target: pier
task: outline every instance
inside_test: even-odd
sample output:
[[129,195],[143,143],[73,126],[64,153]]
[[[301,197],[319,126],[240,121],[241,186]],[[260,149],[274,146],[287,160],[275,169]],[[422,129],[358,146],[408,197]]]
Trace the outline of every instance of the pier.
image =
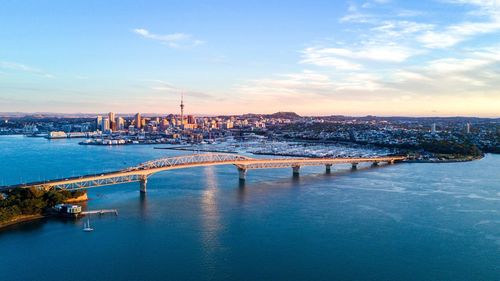
[[109,214],[113,214],[116,216],[118,216],[118,210],[114,209],[104,209],[100,210],[97,210],[83,211],[79,214],[84,215],[94,215],[92,214],[100,215]]

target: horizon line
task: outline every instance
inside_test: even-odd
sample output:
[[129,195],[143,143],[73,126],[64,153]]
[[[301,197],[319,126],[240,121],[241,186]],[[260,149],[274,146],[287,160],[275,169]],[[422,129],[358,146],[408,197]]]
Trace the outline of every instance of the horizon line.
[[[377,115],[371,114],[355,115],[335,114],[301,115],[292,111],[279,111],[271,113],[250,113],[252,112],[233,114],[201,114],[197,113],[193,114],[187,114],[199,117],[231,116],[254,115],[270,115],[278,113],[293,113],[298,115],[302,118],[309,117],[331,117],[335,116],[342,117],[372,117],[395,118],[467,118],[490,119],[500,119],[500,116],[489,116],[467,115]],[[58,115],[93,115],[97,116],[101,115],[105,115],[112,111],[102,113],[94,112],[89,113],[77,112],[67,113],[69,112],[30,112],[16,111],[14,112],[0,112],[0,117],[14,117],[8,115],[36,115],[36,114],[57,116]],[[138,113],[142,115],[152,115],[156,116],[173,115],[180,115],[177,113],[163,113],[153,112],[145,113],[141,112],[129,113],[113,112],[117,115],[128,116],[132,116]]]

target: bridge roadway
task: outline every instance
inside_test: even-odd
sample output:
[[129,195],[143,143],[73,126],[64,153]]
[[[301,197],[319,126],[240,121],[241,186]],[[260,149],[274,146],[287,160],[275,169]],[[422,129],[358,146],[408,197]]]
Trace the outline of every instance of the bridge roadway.
[[254,169],[277,168],[292,168],[294,175],[298,175],[301,166],[314,166],[325,165],[327,174],[331,170],[331,166],[335,164],[351,164],[354,170],[359,163],[363,163],[367,162],[377,166],[380,162],[392,164],[406,159],[402,156],[394,156],[363,158],[272,158],[274,159],[264,158],[257,159],[235,154],[213,153],[203,153],[164,158],[159,159],[146,162],[134,167],[116,171],[98,174],[86,175],[36,182],[6,186],[0,186],[0,191],[4,191],[16,188],[37,188],[47,190],[51,188],[73,190],[84,189],[102,186],[132,182],[140,182],[140,192],[146,192],[147,180],[150,175],[167,170],[179,169],[193,167],[221,165],[235,165],[239,172],[239,180],[245,181],[247,170]]

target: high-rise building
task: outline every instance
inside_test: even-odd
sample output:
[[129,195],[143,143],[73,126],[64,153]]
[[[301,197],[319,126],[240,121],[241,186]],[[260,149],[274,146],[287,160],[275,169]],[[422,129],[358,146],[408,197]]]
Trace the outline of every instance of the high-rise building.
[[134,118],[135,127],[139,129],[141,128],[142,122],[140,113],[137,113]]
[[125,122],[124,118],[120,117],[119,117],[115,120],[117,120],[116,125],[116,129],[119,130],[124,130],[125,126]]
[[432,123],[431,128],[431,133],[436,133],[436,123]]
[[102,119],[101,125],[102,131],[109,131],[110,129],[110,122],[109,118],[106,118]]
[[117,127],[116,122],[115,113],[113,112],[109,112],[109,116],[108,114],[110,125],[110,129],[114,131],[116,131]]
[[187,118],[187,123],[190,124],[196,124],[196,120],[193,115],[188,115]]
[[470,131],[471,125],[472,124],[468,123],[466,125],[466,133],[469,134],[470,134]]
[[98,115],[96,119],[96,128],[97,130],[101,130],[102,132],[102,116]]

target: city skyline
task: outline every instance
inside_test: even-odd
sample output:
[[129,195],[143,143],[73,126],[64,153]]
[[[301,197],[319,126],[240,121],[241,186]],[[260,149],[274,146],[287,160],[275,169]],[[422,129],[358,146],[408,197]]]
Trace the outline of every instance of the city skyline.
[[305,7],[300,1],[245,3],[214,1],[199,3],[192,1],[163,3],[106,2],[25,1],[21,4],[12,2],[0,4],[3,46],[0,56],[0,112],[105,113],[179,113],[180,92],[184,91],[187,112],[194,115],[242,114],[249,113],[266,114],[281,111],[292,111],[305,116],[343,115],[358,116],[370,115],[391,116],[464,116],[499,117],[500,99],[500,57],[498,37],[500,30],[500,3],[496,1],[466,0],[426,1],[369,0],[365,1],[315,1]]

